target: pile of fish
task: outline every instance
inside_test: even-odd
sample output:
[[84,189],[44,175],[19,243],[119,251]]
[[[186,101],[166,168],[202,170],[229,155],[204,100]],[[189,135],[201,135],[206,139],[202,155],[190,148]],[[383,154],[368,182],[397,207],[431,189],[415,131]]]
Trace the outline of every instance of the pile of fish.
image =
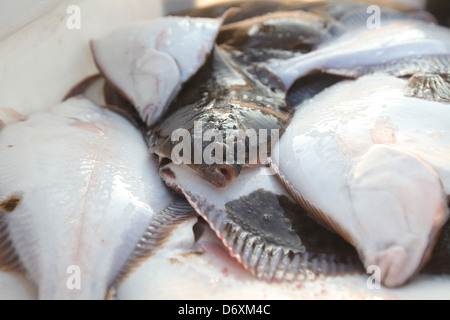
[[[365,1],[247,1],[196,9],[176,15],[136,23],[91,42],[91,51],[100,72],[76,85],[60,104],[30,115],[11,113],[14,120],[0,122],[0,265],[4,270],[21,271],[37,288],[39,299],[168,298],[166,288],[176,286],[190,298],[191,285],[205,290],[203,298],[235,296],[234,288],[269,286],[268,297],[292,297],[292,287],[283,291],[286,283],[294,284],[298,291],[312,283],[347,276],[367,278],[366,270],[379,270],[372,276],[385,287],[409,286],[421,274],[449,274],[450,259],[449,223],[450,185],[450,29],[439,24],[431,14],[381,0],[372,16]],[[214,273],[229,276],[230,286],[214,297],[212,285],[202,284],[202,277],[212,279]]]

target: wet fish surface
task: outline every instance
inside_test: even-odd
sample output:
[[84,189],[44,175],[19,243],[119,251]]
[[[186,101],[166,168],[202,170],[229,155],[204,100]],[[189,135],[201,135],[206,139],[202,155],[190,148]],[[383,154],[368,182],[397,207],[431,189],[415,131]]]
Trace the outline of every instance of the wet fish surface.
[[79,97],[70,99],[43,112],[30,115],[28,120],[7,125],[0,132],[0,145],[2,155],[0,159],[0,264],[4,267],[15,270],[22,270],[38,288],[39,299],[103,299],[138,242],[153,216],[165,209],[174,199],[172,192],[165,187],[158,175],[157,164],[151,159],[141,134],[128,120],[110,111],[96,106],[86,99]]
[[[207,181],[217,187],[223,187],[239,175],[242,168],[252,162],[256,164],[260,163],[260,159],[252,158],[249,142],[244,145],[244,161],[238,161],[238,152],[234,152],[238,143],[234,140],[228,143],[227,138],[230,132],[234,132],[238,135],[246,136],[251,129],[257,136],[257,147],[267,150],[266,155],[270,154],[270,145],[271,131],[276,129],[280,136],[291,119],[292,111],[286,109],[285,94],[276,90],[277,83],[275,78],[273,88],[264,85],[241,70],[230,58],[226,52],[217,47],[206,64],[182,90],[172,105],[164,119],[149,130],[149,141],[150,151],[162,158],[172,159],[172,150],[181,142],[172,138],[172,134],[181,128],[189,133],[187,145],[191,149],[188,157],[184,154],[185,159],[184,164],[192,168]],[[214,162],[210,164],[206,163],[204,154],[213,141],[220,143],[219,148],[223,153],[214,155]],[[209,130],[219,135],[220,140],[215,138],[205,139],[199,143],[195,131],[196,125],[201,125],[200,136]],[[233,157],[230,162],[226,157],[226,151],[233,152]],[[197,151],[201,156],[199,161],[194,158]],[[265,136],[259,134],[261,130],[265,130]]]
[[312,280],[327,276],[362,273],[361,265],[353,248],[341,238],[323,227],[313,220],[292,200],[273,175],[267,175],[264,168],[246,168],[238,178],[224,190],[211,188],[189,168],[170,163],[161,168],[161,176],[168,186],[185,195],[197,213],[205,219],[234,258],[259,279],[269,281],[292,280]]
[[279,76],[287,89],[299,78],[317,70],[338,75],[354,77],[380,72],[397,76],[405,76],[412,75],[418,72],[439,73],[449,73],[450,31],[446,28],[418,20],[395,21],[375,30],[369,30],[365,27],[357,29],[353,32],[344,33],[344,35],[333,41],[320,47],[316,50],[302,56],[284,60],[275,60],[267,63],[264,67]]
[[274,161],[281,171],[285,185],[296,200],[320,221],[340,234],[356,247],[365,266],[375,264],[381,267],[383,275],[383,283],[388,286],[399,286],[417,273],[430,256],[440,230],[448,218],[447,196],[450,191],[450,142],[447,124],[450,116],[447,104],[405,97],[402,90],[406,80],[383,76],[368,76],[355,81],[348,81],[334,85],[317,96],[299,106],[292,122],[279,144],[280,149],[275,154]]
[[212,49],[221,24],[228,14],[224,12],[224,16],[216,19],[180,17],[163,17],[149,21],[141,21],[113,32],[109,35],[91,41],[92,52],[98,68],[111,85],[130,103],[134,105],[142,119],[148,125],[155,123],[163,114],[172,100],[180,90],[182,85],[203,65]]

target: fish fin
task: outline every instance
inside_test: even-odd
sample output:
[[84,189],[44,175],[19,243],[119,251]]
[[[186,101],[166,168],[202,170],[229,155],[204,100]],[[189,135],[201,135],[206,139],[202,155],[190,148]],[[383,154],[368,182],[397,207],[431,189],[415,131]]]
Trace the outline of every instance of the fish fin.
[[13,212],[16,206],[20,203],[20,199],[13,196],[0,203],[0,270],[5,271],[15,271],[19,272],[24,273],[25,269],[22,264],[19,256],[15,250],[11,240],[10,235],[8,228],[7,216]]
[[361,264],[357,255],[342,255],[322,253],[310,253],[303,250],[296,250],[265,241],[264,237],[248,230],[226,215],[224,211],[212,206],[198,196],[194,195],[188,191],[184,190],[186,197],[207,222],[221,240],[231,255],[253,275],[263,281],[291,281],[314,280],[326,276],[338,276],[346,274],[354,274],[362,271]]
[[[448,262],[450,258],[450,219],[442,228],[439,237],[429,260],[421,271],[421,273],[432,274],[450,274],[450,265]],[[448,206],[450,209],[450,195],[447,195],[447,200]]]
[[340,81],[346,79],[345,77],[329,74],[325,74],[319,73],[298,79],[291,87],[288,91],[287,96],[287,102],[289,107],[295,107],[299,105],[303,102],[314,97],[314,96],[330,86],[335,84]]
[[322,72],[348,77],[357,78],[365,75],[374,74],[387,74],[400,77],[405,76],[409,76],[418,73],[423,73],[446,74],[450,73],[450,55],[443,55],[439,56],[430,56],[406,58],[389,62],[389,63],[378,65],[362,66],[347,68],[337,68],[323,69]]
[[129,274],[143,262],[154,254],[166,241],[176,226],[186,220],[197,216],[197,214],[187,201],[181,197],[177,197],[166,209],[155,215],[130,256],[121,271],[112,283],[111,287],[115,287]]
[[413,97],[420,98],[433,101],[446,102],[450,102],[450,73],[442,74],[429,74],[419,73],[413,75],[410,79],[407,85],[404,89],[404,95],[409,97]]

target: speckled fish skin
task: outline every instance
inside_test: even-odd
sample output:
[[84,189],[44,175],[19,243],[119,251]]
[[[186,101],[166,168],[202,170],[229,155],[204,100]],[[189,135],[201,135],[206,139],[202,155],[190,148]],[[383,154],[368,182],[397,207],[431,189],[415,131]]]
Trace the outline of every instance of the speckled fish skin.
[[289,58],[296,55],[309,52],[316,47],[333,24],[333,20],[326,17],[303,11],[288,11],[286,12],[276,12],[237,22],[225,25],[221,29],[217,41],[220,46],[225,49],[233,52],[233,57],[240,60],[244,66],[250,63],[260,62],[275,58]]
[[245,168],[239,177],[224,190],[211,188],[189,168],[175,165],[171,163],[161,167],[161,176],[167,185],[185,196],[196,212],[206,220],[233,257],[257,278],[266,281],[282,281],[311,280],[348,274],[362,273],[361,265],[354,249],[340,237],[326,229],[308,216],[288,195],[275,176],[263,167]]
[[367,76],[354,81],[347,81],[333,86],[309,101],[299,106],[291,124],[280,141],[278,151],[274,153],[274,161],[283,175],[284,182],[298,202],[309,208],[310,213],[340,234],[356,247],[365,266],[378,265],[381,269],[383,283],[387,286],[400,286],[412,278],[429,258],[442,226],[448,218],[447,196],[450,192],[450,133],[448,126],[450,115],[449,104],[405,97],[402,92],[407,80],[386,76]]
[[[1,249],[0,262],[12,264],[17,257],[29,279],[36,284],[40,299],[104,299],[108,289],[131,253],[153,215],[166,208],[172,200],[172,194],[162,182],[158,174],[157,165],[150,157],[141,133],[124,118],[108,110],[97,107],[88,100],[80,97],[70,99],[43,112],[30,115],[28,120],[8,125],[0,131],[0,183]],[[8,263],[8,252],[12,259]],[[76,281],[78,273],[80,282]]]
[[180,90],[182,85],[203,65],[212,49],[220,27],[228,13],[216,19],[180,17],[163,17],[147,21],[138,22],[128,27],[117,30],[109,35],[92,41],[91,46],[94,58],[98,67],[108,81],[117,88],[117,90],[135,106],[144,122],[151,125],[157,121],[165,111],[172,100]]
[[276,74],[283,82],[286,89],[290,88],[295,80],[317,70],[345,76],[355,77],[376,72],[384,72],[397,76],[411,75],[417,72],[429,72],[444,73],[449,70],[450,50],[450,29],[435,24],[412,20],[395,21],[375,30],[368,30],[365,25],[352,32],[346,33],[341,37],[305,55],[285,60],[275,60],[261,66]]
[[[174,148],[180,141],[172,140],[172,134],[179,129],[185,129],[190,133],[191,157],[191,162],[182,164],[192,168],[204,179],[216,187],[221,188],[238,176],[243,167],[247,166],[250,162],[259,163],[259,159],[249,159],[250,147],[246,142],[245,149],[245,163],[239,163],[236,155],[231,163],[225,159],[221,163],[215,162],[211,164],[206,164],[204,157],[200,161],[196,161],[195,156],[196,152],[202,155],[211,142],[204,139],[199,147],[195,139],[196,135],[195,124],[202,124],[202,135],[210,129],[221,134],[224,144],[223,153],[225,158],[225,151],[235,148],[234,141],[232,146],[225,145],[227,138],[227,130],[234,130],[245,135],[251,129],[259,136],[260,130],[265,129],[269,135],[266,147],[270,155],[270,130],[279,130],[279,136],[283,133],[291,118],[292,110],[285,109],[285,93],[276,89],[278,83],[276,78],[271,81],[273,88],[262,84],[239,68],[230,58],[228,53],[216,47],[208,61],[198,73],[186,84],[169,109],[167,114],[162,121],[151,127],[148,133],[148,142],[151,152],[156,154],[161,158],[172,159],[172,152]],[[258,148],[267,142],[262,140],[258,140]]]

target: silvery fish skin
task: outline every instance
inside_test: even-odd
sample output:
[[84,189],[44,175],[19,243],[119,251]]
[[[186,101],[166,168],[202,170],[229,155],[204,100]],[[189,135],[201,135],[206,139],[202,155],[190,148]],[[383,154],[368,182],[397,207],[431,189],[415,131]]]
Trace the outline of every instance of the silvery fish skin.
[[433,24],[417,20],[402,20],[389,23],[379,29],[368,30],[366,26],[361,27],[352,32],[348,32],[335,40],[323,45],[316,50],[302,56],[284,60],[274,60],[261,66],[276,74],[282,81],[285,88],[289,88],[297,79],[317,70],[340,75],[355,77],[376,72],[383,72],[397,76],[411,75],[418,72],[447,73],[450,68],[450,29]]
[[273,159],[281,174],[284,184],[297,201],[320,221],[340,234],[356,247],[365,266],[378,265],[381,269],[383,283],[387,286],[400,286],[413,277],[428,260],[441,228],[448,218],[447,196],[450,192],[450,133],[448,126],[450,115],[449,104],[405,97],[402,89],[408,81],[388,76],[367,76],[354,81],[347,81],[337,84],[298,107],[292,122],[279,143]]
[[220,27],[228,13],[225,13],[223,17],[215,19],[203,18],[175,17],[164,17],[136,23],[127,27],[117,30],[109,35],[93,40],[91,44],[92,52],[98,67],[105,77],[129,102],[135,106],[144,122],[150,125],[156,122],[166,110],[171,101],[180,90],[182,85],[203,65],[212,49]]
[[363,270],[356,253],[352,247],[336,234],[327,230],[311,218],[292,200],[274,175],[266,167],[245,168],[237,179],[223,190],[210,187],[188,167],[175,165],[171,163],[161,167],[161,176],[167,185],[185,196],[196,212],[206,220],[233,257],[252,274],[259,279],[267,281],[286,281],[308,280],[359,273]]
[[[190,152],[183,153],[180,163],[194,169],[204,180],[219,188],[223,188],[240,174],[243,167],[259,164],[263,161],[259,155],[265,156],[270,154],[272,132],[282,135],[292,116],[292,110],[286,109],[285,93],[276,89],[278,83],[276,78],[270,80],[268,85],[263,84],[247,73],[234,62],[226,51],[216,47],[207,62],[201,69],[184,87],[172,104],[163,120],[151,127],[148,133],[148,142],[151,152],[157,154],[161,159],[169,159],[175,162],[175,157],[182,153],[176,148],[185,142]],[[227,141],[231,136],[230,131],[241,137],[248,137],[250,133],[254,133],[257,140],[253,145],[242,140],[234,141]],[[213,142],[217,143],[220,152],[215,153],[211,164],[206,161],[209,155],[208,151]],[[175,138],[173,134],[180,130],[187,133],[187,137]],[[208,131],[219,136],[222,141],[216,140],[216,136],[207,138],[206,134]],[[241,141],[244,149],[242,153],[234,151]],[[251,147],[258,148],[256,155],[251,153]],[[244,159],[238,159],[239,155],[244,155]],[[227,154],[231,154],[232,158],[227,158]]]
[[0,215],[1,219],[0,264],[6,268],[22,270],[37,287],[40,299],[103,299],[129,257],[153,216],[167,207],[174,199],[172,193],[159,178],[157,164],[150,159],[141,132],[124,118],[108,110],[100,108],[81,96],[68,100],[44,111],[30,115],[28,120],[7,125],[0,132]]

